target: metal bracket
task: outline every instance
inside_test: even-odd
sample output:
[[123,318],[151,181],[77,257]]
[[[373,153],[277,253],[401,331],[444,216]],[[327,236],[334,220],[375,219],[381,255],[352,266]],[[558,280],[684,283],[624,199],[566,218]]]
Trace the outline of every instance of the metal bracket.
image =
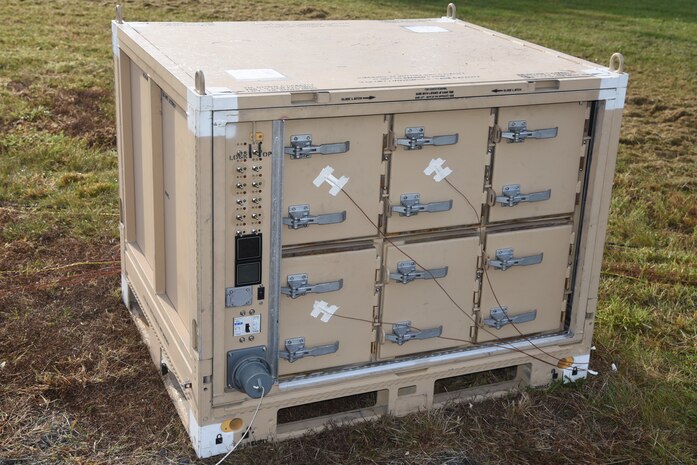
[[282,221],[284,225],[287,225],[289,229],[298,229],[302,227],[306,227],[311,224],[317,224],[321,225],[326,224],[335,224],[344,222],[346,219],[346,211],[310,216],[310,208],[308,204],[304,204],[302,205],[291,205],[288,209],[289,217],[284,217]]
[[494,268],[504,271],[514,266],[527,266],[541,263],[543,259],[543,253],[524,257],[516,258],[514,256],[514,252],[513,248],[503,248],[501,249],[497,249],[495,253],[496,259],[492,259],[488,260],[488,265]]
[[452,209],[453,200],[440,201],[422,204],[420,202],[420,193],[409,193],[400,195],[400,201],[401,205],[394,205],[390,208],[392,212],[398,212],[402,216],[409,217],[417,214],[420,212],[439,212],[448,211]]
[[459,134],[433,136],[429,137],[425,136],[425,129],[422,127],[407,127],[405,130],[405,138],[397,138],[395,144],[405,146],[405,150],[418,150],[422,149],[424,145],[440,146],[457,144],[459,138]]
[[543,139],[556,138],[558,131],[558,127],[533,130],[527,130],[527,122],[523,120],[518,120],[516,121],[510,121],[508,125],[508,131],[501,132],[501,138],[507,139],[509,143],[521,143],[528,139]]
[[297,159],[308,158],[313,154],[322,154],[322,155],[343,153],[348,152],[350,145],[349,141],[338,143],[325,144],[314,146],[312,144],[312,134],[303,134],[299,135],[292,135],[290,138],[291,147],[284,147],[284,153],[290,155],[291,159]]
[[292,363],[299,359],[309,356],[319,356],[331,354],[337,352],[339,347],[339,340],[332,344],[317,346],[310,348],[305,348],[305,337],[298,337],[294,338],[285,339],[285,345],[286,351],[279,351],[279,358],[287,359],[289,363]]
[[385,334],[385,340],[401,345],[410,340],[437,338],[441,336],[442,332],[442,325],[437,327],[423,330],[416,330],[412,331],[411,326],[411,321],[405,321],[401,322],[395,323],[392,326],[393,334]]
[[298,274],[292,274],[287,276],[287,282],[289,287],[281,287],[281,293],[289,296],[294,299],[309,293],[325,293],[340,290],[343,286],[343,278],[336,281],[314,284],[308,284],[308,274],[304,273],[300,273]]
[[484,325],[498,329],[508,324],[517,324],[532,321],[536,319],[537,311],[536,309],[510,317],[507,312],[508,307],[498,307],[490,309],[490,318],[484,319],[482,321]]
[[389,273],[389,278],[397,281],[406,284],[416,279],[433,279],[447,277],[448,267],[444,267],[430,270],[416,271],[416,265],[414,261],[408,260],[406,261],[401,261],[397,263],[397,273]]
[[526,194],[521,194],[519,184],[513,184],[509,185],[504,185],[502,189],[502,196],[496,196],[495,201],[505,207],[512,207],[522,202],[535,202],[549,200],[551,196],[551,189],[544,191],[537,192]]
[[195,73],[195,90],[197,94],[202,95],[206,95],[206,90],[205,77],[204,72],[199,68]]

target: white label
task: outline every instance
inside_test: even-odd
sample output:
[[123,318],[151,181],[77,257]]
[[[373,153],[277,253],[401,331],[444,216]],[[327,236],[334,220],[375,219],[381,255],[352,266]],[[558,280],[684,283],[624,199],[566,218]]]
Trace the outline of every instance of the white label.
[[273,69],[234,69],[225,71],[234,78],[238,80],[260,81],[267,80],[271,80],[286,79],[286,76]]
[[261,332],[261,315],[254,315],[252,316],[239,317],[233,319],[233,335],[237,337],[238,336],[243,336],[251,334],[256,334]]
[[438,33],[451,32],[444,28],[437,26],[404,26],[404,28],[410,31],[418,33]]

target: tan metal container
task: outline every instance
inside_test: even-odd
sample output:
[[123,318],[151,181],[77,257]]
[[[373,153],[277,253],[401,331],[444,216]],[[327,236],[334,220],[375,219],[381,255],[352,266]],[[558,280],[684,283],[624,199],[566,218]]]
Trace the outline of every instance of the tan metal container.
[[[259,412],[246,440],[289,437],[334,421],[431,408],[451,399],[498,394],[522,385],[536,386],[584,377],[588,364],[602,255],[627,77],[619,54],[607,68],[457,20],[451,6],[446,17],[434,20],[207,23],[113,23],[117,102],[123,295],[167,384],[199,457],[226,453],[241,438],[257,408]],[[483,371],[509,374],[503,382],[453,391],[443,385]],[[301,420],[293,414],[305,404],[335,400],[349,408]]]

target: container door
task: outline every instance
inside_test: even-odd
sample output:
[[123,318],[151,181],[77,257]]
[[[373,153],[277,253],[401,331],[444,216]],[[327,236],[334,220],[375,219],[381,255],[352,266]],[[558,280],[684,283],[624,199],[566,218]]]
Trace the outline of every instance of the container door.
[[486,274],[482,277],[481,320],[478,331],[477,342],[482,342],[552,331],[560,330],[562,313],[565,305],[565,292],[572,226],[564,226],[488,234],[486,241]]
[[404,355],[467,345],[470,341],[470,332],[475,323],[472,312],[479,242],[477,237],[469,237],[429,242],[399,245],[399,250],[393,245],[386,245],[386,271],[388,280],[384,287],[381,334],[380,359],[386,359]]
[[[391,158],[389,189],[390,213],[387,223],[387,233],[447,227],[477,223],[482,201],[490,116],[490,109],[401,114],[395,115],[393,128],[397,146]],[[467,199],[456,191],[454,185]],[[467,203],[471,202],[476,211]]]
[[360,209],[376,224],[381,210],[380,191],[383,145],[383,136],[387,131],[384,116],[290,120],[286,123],[283,202],[284,222],[283,245],[310,243],[376,235],[376,227],[364,217]]
[[369,362],[371,355],[371,343],[376,339],[372,330],[373,313],[379,302],[375,290],[375,280],[380,264],[377,251],[373,248],[364,250],[283,258],[281,270],[283,280],[279,319],[280,334],[279,345],[281,356],[279,363],[280,376],[296,373],[315,371],[351,364]]
[[492,196],[494,201],[489,218],[492,222],[523,218],[570,213],[574,211],[579,175],[579,166],[583,148],[584,126],[588,107],[586,103],[572,103],[501,108],[499,112],[498,121],[502,137],[495,150],[492,181]]

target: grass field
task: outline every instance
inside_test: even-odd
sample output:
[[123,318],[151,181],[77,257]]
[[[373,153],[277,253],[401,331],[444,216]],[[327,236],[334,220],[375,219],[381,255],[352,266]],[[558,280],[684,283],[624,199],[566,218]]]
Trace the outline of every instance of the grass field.
[[[655,1],[476,0],[458,3],[458,17],[605,65],[614,51],[623,51],[630,78],[603,273],[592,365],[600,374],[576,385],[526,391],[508,398],[351,426],[285,442],[260,444],[234,453],[227,463],[294,464],[392,464],[697,463],[697,80],[697,3],[689,0]],[[196,463],[184,430],[125,308],[119,301],[118,210],[110,24],[114,4],[98,1],[37,1],[3,0],[0,4],[0,372],[0,465],[44,463]],[[407,0],[292,1],[248,0],[231,1],[141,0],[125,2],[126,20],[228,20],[441,17],[447,2]]]

